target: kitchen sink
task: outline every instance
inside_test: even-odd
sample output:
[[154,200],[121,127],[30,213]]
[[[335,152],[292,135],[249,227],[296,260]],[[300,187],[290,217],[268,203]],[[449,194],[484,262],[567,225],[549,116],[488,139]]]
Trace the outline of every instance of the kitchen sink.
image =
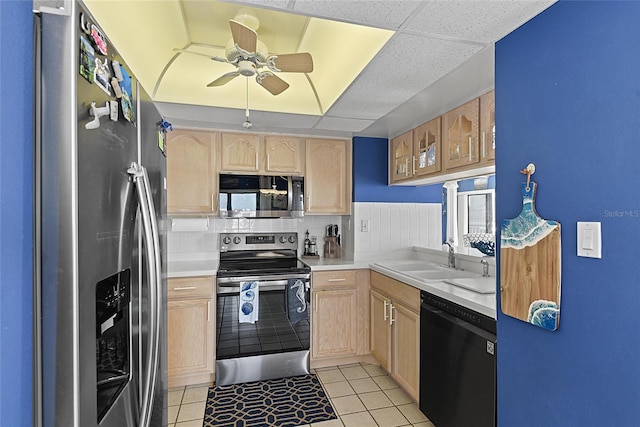
[[390,260],[392,261],[387,261],[376,263],[375,264],[385,268],[395,270],[402,273],[409,272],[426,270],[430,270],[434,269],[438,267],[437,265],[427,261],[413,260]]
[[446,283],[466,289],[482,294],[492,294],[496,292],[496,277],[476,277],[470,278],[452,278],[443,281]]
[[444,281],[451,279],[478,277],[478,274],[461,270],[450,269],[450,268],[434,265],[434,269],[430,269],[406,272],[405,275],[425,281]]

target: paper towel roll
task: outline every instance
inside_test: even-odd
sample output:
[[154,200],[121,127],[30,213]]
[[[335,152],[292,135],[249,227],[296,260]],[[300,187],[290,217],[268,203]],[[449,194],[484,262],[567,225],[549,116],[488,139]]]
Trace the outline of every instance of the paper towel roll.
[[209,227],[209,217],[203,218],[172,218],[172,231],[177,232],[206,231],[208,231]]

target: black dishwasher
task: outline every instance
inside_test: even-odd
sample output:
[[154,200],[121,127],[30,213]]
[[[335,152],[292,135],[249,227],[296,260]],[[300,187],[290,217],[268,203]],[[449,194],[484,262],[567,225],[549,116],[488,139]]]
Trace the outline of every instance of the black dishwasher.
[[496,427],[496,324],[494,319],[447,300],[423,291],[421,295],[420,366],[420,410],[438,427]]

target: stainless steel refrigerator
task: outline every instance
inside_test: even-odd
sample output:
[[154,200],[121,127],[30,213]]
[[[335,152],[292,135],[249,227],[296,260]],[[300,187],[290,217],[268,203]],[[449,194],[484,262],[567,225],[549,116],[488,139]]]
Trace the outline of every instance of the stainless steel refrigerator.
[[[89,427],[163,426],[167,424],[166,391],[166,189],[166,164],[163,149],[162,118],[124,60],[83,5],[73,1],[34,1],[36,101],[35,116],[36,153],[34,327],[34,426]],[[117,5],[126,14],[126,1]]]

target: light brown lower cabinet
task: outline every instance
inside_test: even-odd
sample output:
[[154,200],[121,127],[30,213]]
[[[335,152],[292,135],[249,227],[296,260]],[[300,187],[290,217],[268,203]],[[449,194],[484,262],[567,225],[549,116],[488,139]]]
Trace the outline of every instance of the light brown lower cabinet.
[[352,288],[316,291],[313,293],[314,317],[312,333],[313,338],[312,353],[313,358],[331,357],[356,355],[358,350],[357,341],[357,320],[356,316],[358,292],[356,288]]
[[213,277],[203,276],[172,279],[168,279],[167,321],[168,387],[175,387],[210,382],[214,380],[215,365],[215,305],[213,299]]
[[369,352],[368,333],[368,311],[369,275],[368,270],[315,271],[312,275],[311,326],[312,330],[311,347],[311,361],[313,367],[327,366],[331,364],[346,363],[358,360]]
[[420,307],[420,294],[419,290],[396,280],[372,271],[371,276],[370,304],[371,310],[370,331],[371,353],[380,364],[413,399],[417,401],[419,397],[419,391]]

